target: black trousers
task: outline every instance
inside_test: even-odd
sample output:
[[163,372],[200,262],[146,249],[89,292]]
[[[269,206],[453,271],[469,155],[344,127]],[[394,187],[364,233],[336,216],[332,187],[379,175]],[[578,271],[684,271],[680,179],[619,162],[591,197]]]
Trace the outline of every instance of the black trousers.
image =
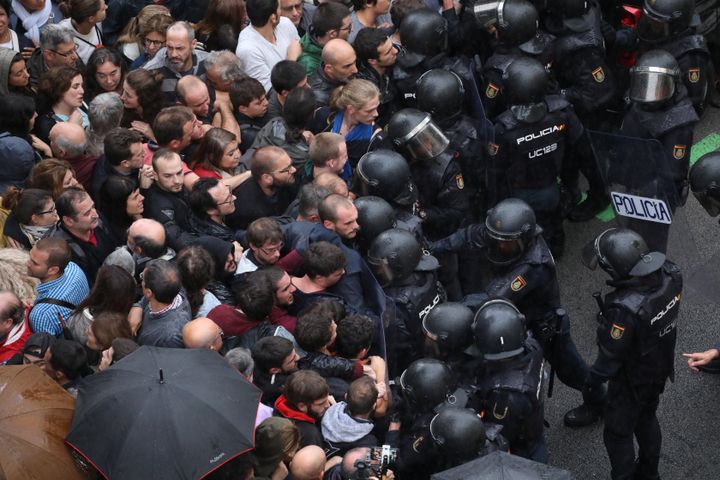
[[[611,465],[611,479],[616,480],[644,480],[659,479],[658,466],[662,439],[660,427],[656,414],[659,402],[659,397],[664,388],[664,383],[643,385],[632,388],[624,378],[614,378],[609,380],[605,418],[604,441]],[[639,449],[636,463],[633,436],[637,441]]]

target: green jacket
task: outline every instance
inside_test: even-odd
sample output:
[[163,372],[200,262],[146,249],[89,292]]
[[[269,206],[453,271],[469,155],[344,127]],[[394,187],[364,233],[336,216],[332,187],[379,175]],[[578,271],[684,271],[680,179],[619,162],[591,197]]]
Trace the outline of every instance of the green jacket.
[[302,52],[297,61],[305,67],[307,75],[310,76],[321,63],[321,59],[322,47],[320,46],[311,38],[309,33],[307,33],[301,38],[300,43],[302,48]]

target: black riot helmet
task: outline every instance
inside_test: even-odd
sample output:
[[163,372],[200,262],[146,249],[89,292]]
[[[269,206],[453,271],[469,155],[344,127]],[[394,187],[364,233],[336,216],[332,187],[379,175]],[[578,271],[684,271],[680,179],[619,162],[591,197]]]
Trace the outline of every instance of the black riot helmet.
[[476,0],[473,5],[473,12],[476,22],[480,28],[488,28],[494,26],[497,32],[498,38],[505,45],[517,46],[529,41],[536,35],[539,15],[537,10],[533,4],[527,0]]
[[407,155],[416,160],[424,160],[434,158],[443,153],[449,145],[449,140],[431,118],[430,114],[413,108],[405,108],[395,113],[389,121],[386,127],[387,134],[396,151]]
[[437,406],[450,398],[455,389],[455,380],[450,369],[446,363],[436,359],[423,358],[415,361],[401,374],[400,383],[404,396],[413,410],[418,413],[431,411]]
[[631,68],[629,95],[630,100],[637,103],[648,105],[659,104],[673,97],[680,81],[680,70],[676,59],[669,53],[663,50],[650,50],[639,57],[634,67]]
[[689,176],[690,186],[693,194],[710,216],[714,217],[720,214],[720,152],[711,152],[700,157],[695,164],[691,167]]
[[451,302],[436,305],[425,317],[422,322],[422,327],[424,332],[427,337],[436,342],[440,350],[445,353],[449,353],[461,351],[468,347],[472,341],[472,331],[473,313],[471,309],[461,303]]
[[486,302],[477,311],[474,318],[473,329],[475,343],[467,352],[489,361],[497,361],[514,357],[524,352],[524,347],[527,336],[524,315],[510,302],[503,299],[494,299]]
[[580,33],[585,32],[593,28],[597,23],[597,10],[591,8],[591,3],[587,0],[548,0],[548,9],[552,17],[562,22],[562,26],[572,32]]
[[370,195],[378,196],[389,202],[405,206],[412,205],[417,199],[417,189],[412,179],[410,169],[404,157],[395,151],[384,149],[380,149],[366,153],[361,157],[355,171],[356,179],[354,183],[358,191],[356,193],[361,196]]
[[381,233],[387,230],[395,227],[395,215],[392,206],[385,200],[376,196],[363,196],[356,199],[354,203],[358,212],[357,222],[360,227],[359,235],[360,239],[365,246],[369,246],[372,241]]
[[510,264],[519,259],[532,243],[535,237],[540,234],[541,230],[537,225],[535,214],[531,207],[524,201],[516,198],[507,198],[488,211],[485,223],[486,227],[485,238],[487,246],[486,253],[488,260],[497,265],[505,265]]
[[431,115],[432,119],[444,128],[449,128],[462,115],[465,97],[465,90],[461,79],[452,70],[433,69],[426,72],[417,80],[416,99],[418,108]]
[[405,230],[394,228],[380,233],[372,242],[367,254],[367,261],[374,273],[378,281],[383,287],[408,277],[415,271],[431,271],[440,267],[437,259],[423,251],[422,247],[413,234]]
[[670,38],[685,31],[690,27],[699,22],[699,18],[695,14],[695,0],[645,0],[643,6],[643,14],[638,23],[637,28],[638,36],[643,40],[650,43],[659,42]]
[[439,13],[428,9],[423,8],[411,11],[403,18],[399,28],[400,35],[403,46],[410,55],[414,54],[422,57],[426,56],[431,57],[445,51],[447,46],[447,31],[448,27],[447,22]]
[[521,122],[532,123],[539,121],[544,117],[547,111],[547,106],[544,100],[549,82],[549,75],[542,63],[534,58],[526,57],[520,57],[512,62],[503,74],[503,82],[505,93],[513,116]]
[[430,431],[432,439],[439,447],[443,455],[454,460],[467,461],[476,458],[485,445],[486,439],[485,426],[477,413],[471,409],[459,408],[445,408],[430,421]]
[[584,247],[582,255],[582,260],[585,266],[594,270],[598,265],[615,280],[644,276],[653,273],[662,267],[666,258],[662,252],[651,252],[644,239],[635,230],[611,228],[601,233]]

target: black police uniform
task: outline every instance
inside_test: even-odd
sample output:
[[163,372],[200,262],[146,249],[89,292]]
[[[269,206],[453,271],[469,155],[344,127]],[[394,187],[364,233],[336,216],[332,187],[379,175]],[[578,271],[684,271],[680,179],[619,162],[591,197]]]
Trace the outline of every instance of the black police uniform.
[[525,343],[525,352],[516,358],[503,362],[487,362],[485,375],[479,379],[471,404],[480,412],[484,422],[502,425],[502,434],[509,443],[511,452],[516,455],[544,463],[548,462],[548,453],[543,434],[544,420],[544,410],[542,388],[544,374],[542,349],[535,339],[529,337]]
[[484,213],[487,207],[484,197],[485,190],[486,170],[487,142],[483,137],[482,130],[476,120],[466,115],[462,115],[453,124],[442,129],[450,142],[448,148],[452,153],[456,161],[460,166],[464,182],[464,188],[467,192],[470,208],[470,213],[473,219],[479,219]]
[[[661,443],[661,432],[656,413],[660,395],[664,390],[666,380],[673,377],[677,329],[676,324],[681,299],[682,279],[679,267],[666,260],[660,270],[646,276],[607,282],[616,289],[605,296],[604,310],[598,317],[598,356],[590,371],[592,383],[609,379],[605,419],[604,440],[612,468],[613,480],[658,478],[658,466]],[[639,459],[635,460],[633,434],[639,446]]]

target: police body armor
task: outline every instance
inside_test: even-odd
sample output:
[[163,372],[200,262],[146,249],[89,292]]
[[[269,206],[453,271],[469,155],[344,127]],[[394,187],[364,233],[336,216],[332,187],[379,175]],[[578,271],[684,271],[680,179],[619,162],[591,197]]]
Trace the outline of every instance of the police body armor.
[[[497,370],[489,368],[485,377],[479,380],[476,391],[482,406],[481,413],[484,421],[504,425],[503,432],[515,437],[511,442],[511,450],[517,450],[517,441],[528,446],[542,434],[544,423],[543,392],[544,374],[544,362],[542,349],[535,339],[529,336],[525,343],[526,352],[524,357],[512,362],[508,369]],[[524,396],[530,400],[533,407],[530,415],[517,417],[512,411],[513,403],[512,398],[513,394]],[[506,424],[508,416],[519,423],[512,425]],[[497,399],[504,399],[502,407]]]
[[681,77],[691,100],[698,112],[702,111],[709,84],[710,53],[704,35],[690,34],[670,41],[655,47],[666,51],[672,55],[677,61],[681,71]]
[[402,55],[398,55],[396,64],[393,68],[393,79],[399,93],[401,104],[406,108],[417,108],[416,99],[417,81],[426,71],[434,69],[440,69],[449,70],[455,73],[463,82],[466,92],[468,92],[470,83],[475,83],[474,74],[472,68],[472,62],[467,58],[463,56],[455,57],[449,57],[445,53],[441,53],[433,57],[421,59],[419,62],[411,56]]
[[404,209],[399,208],[395,208],[395,228],[408,231],[413,234],[420,245],[426,247],[428,243],[423,231],[422,220],[416,215]]
[[487,209],[484,200],[486,169],[486,143],[480,136],[473,120],[466,115],[462,115],[456,123],[444,131],[450,142],[448,148],[454,155],[460,166],[468,193],[473,211],[483,212]]
[[[619,309],[633,316],[636,320],[633,354],[625,364],[625,374],[632,385],[655,383],[664,383],[668,377],[672,378],[674,370],[674,352],[677,334],[676,321],[679,311],[683,282],[680,268],[669,260],[661,267],[662,283],[655,291],[649,293],[639,292],[631,288],[615,290],[605,296],[605,307]],[[607,326],[601,324],[599,328],[610,330]]]
[[485,63],[482,71],[483,91],[481,92],[483,104],[485,108],[488,118],[493,119],[508,108],[503,91],[503,85],[502,80],[506,73],[507,69],[512,62],[524,54],[518,49],[507,49],[508,53],[503,54],[496,51]]

